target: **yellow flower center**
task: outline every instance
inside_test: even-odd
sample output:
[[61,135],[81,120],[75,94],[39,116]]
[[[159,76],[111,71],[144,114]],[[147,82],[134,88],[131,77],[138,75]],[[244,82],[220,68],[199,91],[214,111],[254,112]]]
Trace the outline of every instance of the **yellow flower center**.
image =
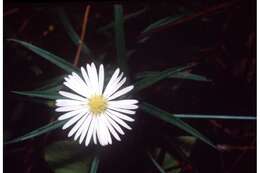
[[102,113],[106,110],[107,106],[107,100],[101,95],[102,96],[96,95],[92,96],[89,100],[88,107],[89,105],[90,110],[94,115],[98,115]]

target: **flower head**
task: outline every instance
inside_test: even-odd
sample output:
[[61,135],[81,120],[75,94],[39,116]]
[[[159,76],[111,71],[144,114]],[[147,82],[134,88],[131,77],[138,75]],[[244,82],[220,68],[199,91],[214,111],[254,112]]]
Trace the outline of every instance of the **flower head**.
[[131,130],[131,127],[125,122],[127,121],[131,122],[135,119],[125,114],[135,114],[134,110],[138,108],[137,103],[139,102],[134,99],[125,99],[117,100],[120,96],[124,95],[133,89],[133,85],[120,89],[126,81],[126,77],[123,77],[123,73],[120,74],[120,69],[116,69],[105,88],[104,85],[104,68],[102,64],[99,67],[98,73],[93,62],[91,65],[87,64],[85,68],[81,67],[81,76],[80,76],[74,72],[66,77],[65,80],[64,85],[71,89],[74,93],[63,91],[59,91],[59,93],[66,98],[56,100],[57,112],[64,112],[64,114],[59,117],[58,120],[63,120],[67,119],[68,121],[64,124],[63,129],[66,129],[73,126],[68,133],[68,137],[74,136],[74,141],[78,140],[80,144],[84,141],[86,146],[88,146],[92,138],[95,144],[99,143],[103,146],[110,144],[112,144],[112,136],[119,141],[121,140],[119,134],[124,135],[122,127]]

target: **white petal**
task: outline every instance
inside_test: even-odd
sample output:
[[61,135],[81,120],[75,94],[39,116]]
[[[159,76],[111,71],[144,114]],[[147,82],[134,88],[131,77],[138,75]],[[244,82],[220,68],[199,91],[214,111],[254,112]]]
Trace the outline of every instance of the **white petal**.
[[115,108],[130,109],[137,109],[138,107],[137,105],[133,105],[139,102],[138,101],[133,99],[125,99],[127,100],[123,100],[109,101],[108,103],[108,107],[112,107],[111,106]]
[[108,121],[104,115],[101,117],[108,128],[111,133],[116,139],[116,140],[121,141],[120,137],[119,136],[112,126]]
[[97,144],[97,127],[95,127],[93,133],[93,140],[94,144]]
[[77,81],[80,86],[84,91],[89,98],[91,95],[90,90],[91,92],[91,88],[85,83],[87,82],[84,82],[80,76],[74,72],[72,74],[75,80],[76,81]]
[[108,143],[107,142],[106,136],[103,131],[102,125],[99,119],[99,117],[97,117],[97,133],[98,139],[101,145],[104,146]]
[[104,121],[102,117],[105,115],[101,115],[100,117],[100,121],[102,125],[104,133],[106,134],[107,138],[108,144],[112,144],[112,139],[107,126],[105,121]]
[[134,119],[121,113],[111,110],[106,110],[108,111],[112,114],[116,116],[121,119],[132,122],[134,121]]
[[118,112],[129,114],[134,114],[137,112],[135,111],[125,109],[117,108],[116,108],[112,106],[111,106],[107,108],[114,110]]
[[84,113],[83,112],[74,117],[64,124],[62,128],[63,130],[66,129],[76,122],[83,116],[84,116]]
[[107,95],[108,92],[111,87],[111,84],[116,80],[118,75],[120,71],[118,67],[113,74],[110,80],[107,85],[103,94],[103,95]]
[[80,135],[79,143],[81,144],[86,136],[88,130],[90,125],[91,119],[92,121],[92,116],[90,115],[88,115],[86,120],[85,120],[83,124],[77,132],[74,138],[74,140],[77,140]]
[[71,137],[81,126],[87,117],[88,117],[86,113],[76,124],[70,131],[68,134],[68,137]]
[[57,119],[60,120],[64,120],[72,117],[82,112],[86,112],[84,113],[88,112],[86,108],[82,108],[84,109],[81,109],[69,112],[62,115]]
[[73,72],[72,75],[69,75],[69,79],[66,79],[65,77],[66,82],[64,82],[65,87],[66,86],[77,93],[85,97],[89,98],[90,96],[90,90],[84,82],[77,74]]
[[85,107],[81,105],[77,105],[75,106],[68,106],[60,107],[55,109],[56,112],[64,112],[77,110],[82,109]]
[[56,100],[56,106],[69,106],[80,105],[87,104],[85,102],[81,101],[74,100],[68,99],[60,99]]
[[97,94],[98,88],[98,84],[97,73],[96,68],[94,68],[95,66],[87,64],[87,68],[88,74],[92,87],[93,91],[92,91],[93,93],[91,94]]
[[123,100],[109,101],[109,103],[113,103],[123,105],[137,104],[138,102],[138,100],[132,99],[125,99]]
[[96,119],[97,118],[93,117],[91,122],[90,125],[89,129],[87,133],[87,136],[85,142],[85,146],[89,146],[88,145],[90,142],[90,140],[93,134],[94,127],[96,127]]
[[65,82],[63,84],[75,92],[76,92],[80,95],[84,96],[85,98],[85,93],[82,93],[82,87],[77,83],[79,82],[75,81],[74,77],[71,75],[69,75],[68,78],[65,78]]
[[108,98],[108,100],[112,100],[121,96],[127,93],[133,89],[135,87],[132,85],[127,87],[126,87],[118,91]]
[[102,63],[99,68],[99,78],[98,76],[99,82],[99,94],[101,95],[103,91],[104,81],[104,68]]
[[125,134],[119,125],[111,118],[110,118],[106,113],[104,117],[109,121],[109,122],[120,134],[124,135]]
[[119,124],[124,127],[130,130],[133,129],[122,120],[113,114],[107,111],[106,114],[107,112],[107,116],[108,115]]
[[86,101],[86,98],[80,97],[82,96],[77,95],[64,91],[59,91],[59,95],[60,94],[65,97],[76,100],[81,101]]
[[114,85],[111,85],[110,90],[106,93],[108,94],[104,96],[108,98],[109,97],[117,91],[126,81],[126,77],[124,78],[119,82],[120,78],[117,79],[119,79],[118,82],[115,82]]
[[87,86],[92,90],[93,90],[93,86],[92,86],[88,75],[86,71],[82,66],[81,68],[81,72]]

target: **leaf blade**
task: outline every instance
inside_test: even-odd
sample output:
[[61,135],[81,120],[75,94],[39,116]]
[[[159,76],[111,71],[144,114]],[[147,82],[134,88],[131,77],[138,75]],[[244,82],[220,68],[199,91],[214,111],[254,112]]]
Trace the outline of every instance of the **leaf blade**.
[[[147,10],[146,6],[145,8],[139,10],[128,15],[124,16],[124,21],[126,21],[133,18],[138,16],[142,14],[147,11]],[[112,22],[102,27],[97,30],[97,33],[105,32],[107,30],[111,28],[113,28],[114,24],[114,22]]]
[[[188,71],[182,71],[184,72],[179,72],[168,77],[169,78],[175,78],[180,79],[191,80],[205,82],[209,82],[213,81],[201,75],[195,74]],[[160,74],[162,72],[154,71],[146,71],[148,72],[144,72],[137,74],[136,78],[137,77],[138,78],[142,78],[153,77]]]
[[12,41],[21,44],[21,45],[35,53],[41,57],[45,59],[59,67],[65,71],[68,72],[78,71],[78,68],[74,67],[72,64],[65,60],[60,57],[57,56],[45,50],[31,44],[24,41],[13,39],[9,39],[7,40]]
[[134,84],[135,88],[135,92],[138,91],[139,91],[156,83],[164,79],[165,79],[174,74],[180,72],[184,70],[186,70],[196,65],[197,64],[189,64],[185,66],[181,66],[168,69],[162,72],[158,75],[156,75],[152,77],[142,79],[138,81]]
[[141,102],[140,108],[144,111],[158,118],[175,126],[179,128],[196,137],[202,141],[206,143],[212,147],[216,149],[216,147],[208,138],[203,135],[198,131],[180,119],[176,117],[172,116],[172,114],[158,108],[148,103],[143,102],[142,104]]
[[[79,36],[74,29],[69,20],[63,8],[58,8],[57,13],[58,11],[58,17],[59,17],[61,22],[65,29],[67,34],[68,34],[69,37],[76,46],[78,46],[79,45],[81,41]],[[93,62],[95,59],[91,50],[87,47],[85,43],[82,43],[82,52],[86,54]]]
[[9,141],[8,141],[3,144],[7,145],[5,144],[10,144],[24,141],[35,137],[46,133],[54,130],[62,126],[65,122],[66,121],[60,121],[56,120],[58,121],[54,121],[46,125],[39,128],[28,133],[24,135]]
[[99,163],[99,159],[98,156],[95,156],[91,164],[91,167],[89,172],[92,173],[97,173]]
[[123,9],[122,5],[115,4],[114,7],[114,15],[115,23],[114,27],[115,37],[116,50],[117,58],[117,62],[120,68],[126,73],[127,73],[126,55],[125,41],[124,30],[124,22],[123,13]]
[[60,86],[57,87],[53,87],[45,90],[41,90],[25,91],[12,91],[13,93],[26,96],[33,97],[45,98],[46,99],[54,100],[62,98],[63,97],[58,94],[58,90],[60,89]]
[[256,116],[245,116],[241,115],[237,116],[231,115],[206,115],[190,114],[174,114],[172,115],[178,118],[189,119],[214,119],[231,120],[256,120]]
[[166,173],[163,169],[155,160],[149,152],[148,155],[148,156],[152,162],[160,172],[161,173]]

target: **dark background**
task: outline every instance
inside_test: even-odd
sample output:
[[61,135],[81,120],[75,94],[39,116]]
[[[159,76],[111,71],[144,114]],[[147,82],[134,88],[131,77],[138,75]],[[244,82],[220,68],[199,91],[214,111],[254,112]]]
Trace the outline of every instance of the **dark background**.
[[[136,73],[149,70],[158,71],[163,69],[190,62],[199,62],[200,64],[193,69],[193,73],[202,75],[212,80],[212,82],[200,82],[172,79],[163,81],[144,90],[137,96],[140,100],[144,100],[170,112],[192,114],[215,114],[256,116],[256,0],[226,1],[214,0],[206,1],[198,0],[190,2],[181,0],[171,2],[149,3],[123,3],[125,15],[132,13],[144,7],[148,8],[146,12],[126,22],[125,27],[126,46],[128,50],[136,50],[128,59],[129,70],[133,81]],[[73,62],[77,49],[68,36],[56,13],[58,7],[64,9],[77,33],[80,34],[84,9],[87,4],[82,3],[29,4],[12,3],[4,2],[4,141],[20,136],[53,120],[54,111],[45,104],[39,104],[45,101],[17,95],[11,92],[16,90],[20,91],[31,90],[40,86],[44,81],[63,74],[63,71],[19,45],[8,41],[5,39],[14,38],[29,42],[62,57],[68,61]],[[226,144],[234,147],[228,151],[219,153],[199,142],[194,147],[191,158],[192,162],[191,167],[183,167],[182,172],[246,172],[251,173],[256,171],[256,127],[255,121],[210,120],[188,120],[190,124],[202,132],[217,144]],[[169,137],[173,137],[182,132],[171,126],[139,111],[136,126],[129,136],[125,146],[118,144],[119,150],[112,147],[105,152],[99,168],[99,172],[159,172],[145,157],[144,151],[158,145],[166,145],[161,133]],[[65,138],[61,130],[56,131],[21,143],[4,146],[4,172],[14,172],[27,173],[52,171],[44,160],[43,155],[44,147],[56,140]],[[112,64],[116,62],[113,29],[108,30],[107,33],[98,33],[97,29],[113,21],[113,3],[101,3],[91,3],[91,9],[85,41],[96,56],[106,52],[103,62]],[[141,32],[150,24],[162,18],[173,15],[178,11],[182,13],[189,11],[191,16],[206,11],[223,4],[227,6],[194,18],[190,20],[183,20],[179,23],[167,26],[142,38]],[[82,54],[79,64],[84,64],[91,61]],[[142,43],[137,43],[144,38],[148,38]]]

